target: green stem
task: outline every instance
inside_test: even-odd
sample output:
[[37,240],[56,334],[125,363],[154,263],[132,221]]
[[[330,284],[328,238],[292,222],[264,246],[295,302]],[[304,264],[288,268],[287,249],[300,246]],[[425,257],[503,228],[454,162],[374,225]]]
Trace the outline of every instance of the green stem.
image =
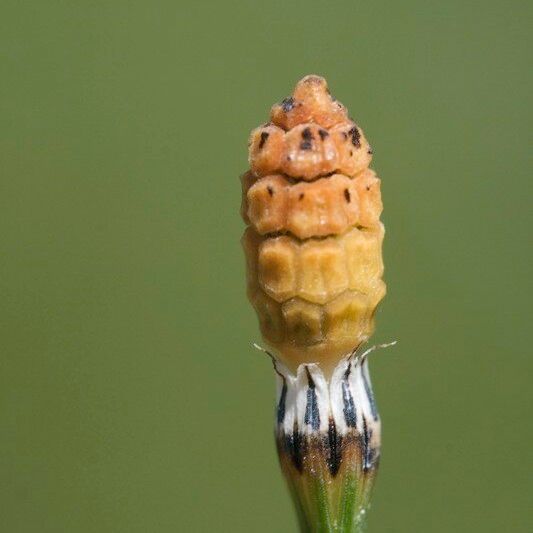
[[347,474],[343,483],[339,517],[339,532],[356,533],[363,530],[353,528],[356,523],[356,513],[358,492],[357,487],[357,477],[353,474]]
[[315,489],[315,500],[319,524],[318,531],[320,533],[329,533],[335,531],[331,519],[331,512],[328,494],[327,486],[323,478],[319,477],[314,481]]

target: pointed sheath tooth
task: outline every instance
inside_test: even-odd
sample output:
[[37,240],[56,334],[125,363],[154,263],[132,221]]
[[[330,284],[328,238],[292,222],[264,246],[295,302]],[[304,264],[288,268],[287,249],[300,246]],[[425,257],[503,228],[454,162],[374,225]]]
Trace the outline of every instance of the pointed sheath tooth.
[[363,382],[365,393],[372,418],[375,422],[379,422],[379,415],[376,404],[371,382],[370,377],[368,366],[368,359],[364,357],[360,366],[360,370]]
[[309,372],[309,370],[306,366],[306,371],[308,380],[306,406],[304,420],[305,424],[310,427],[312,431],[319,431],[321,418],[316,390],[316,386]]
[[[357,407],[355,404],[352,387],[348,377],[354,372],[352,359],[349,357],[341,361],[337,366],[332,374],[330,390],[332,413],[336,426],[338,432],[345,435],[351,427],[355,427],[352,422],[357,420]],[[352,405],[354,410],[350,411],[352,407]]]
[[361,366],[356,364],[353,372],[350,376],[349,380],[354,393],[354,399],[360,411],[360,416],[357,421],[357,430],[361,436],[363,433],[363,417],[368,416],[369,408],[369,403],[366,398],[366,392],[362,380]]
[[288,434],[292,433],[295,421],[296,408],[295,410],[296,400],[295,394],[296,392],[296,379],[281,362],[277,361],[275,363],[277,388],[276,405],[276,432]]
[[296,399],[297,415],[297,420],[300,431],[306,434],[313,434],[323,432],[327,432],[328,428],[329,398],[329,391],[327,382],[323,374],[318,365],[314,364],[302,365],[298,368],[296,386],[298,390]]
[[281,388],[279,395],[279,399],[277,405],[277,410],[276,414],[277,424],[278,427],[283,425],[285,419],[286,409],[287,387],[287,382],[283,377]]
[[285,421],[286,415],[288,411],[287,406],[287,397],[289,385],[288,379],[281,369],[281,364],[273,360],[273,363],[276,376],[276,428],[281,428]]
[[361,412],[361,416],[357,423],[358,430],[363,440],[364,450],[363,448],[364,468],[368,469],[375,466],[380,454],[381,424],[374,398],[368,370],[368,364],[366,358],[357,365],[357,371],[355,381],[357,404],[360,405]]

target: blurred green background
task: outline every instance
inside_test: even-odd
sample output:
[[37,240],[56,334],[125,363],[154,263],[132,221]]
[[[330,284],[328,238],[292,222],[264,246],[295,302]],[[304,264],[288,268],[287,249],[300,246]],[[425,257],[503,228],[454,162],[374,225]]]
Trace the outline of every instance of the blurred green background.
[[259,338],[255,315],[245,298],[238,175],[247,168],[247,133],[266,119],[270,105],[288,94],[299,77],[312,72],[326,76],[332,90],[364,128],[375,150],[374,166],[383,179],[386,275],[389,291],[379,314],[375,343],[398,339],[398,346],[373,356],[373,380],[384,423],[383,459],[370,520],[371,532],[531,532],[532,451],[531,264],[532,69],[530,64],[532,3],[524,1],[280,1],[259,2],[213,1],[3,1],[0,21],[0,290],[0,530],[7,533],[122,532],[292,532],[297,526],[278,467],[272,437],[274,378],[269,362],[250,347]]

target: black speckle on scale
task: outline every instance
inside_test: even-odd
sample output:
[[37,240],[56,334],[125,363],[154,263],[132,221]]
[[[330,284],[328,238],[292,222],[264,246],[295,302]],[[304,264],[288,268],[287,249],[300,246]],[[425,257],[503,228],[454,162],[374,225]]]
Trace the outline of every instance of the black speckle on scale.
[[287,113],[292,110],[295,106],[295,102],[293,97],[286,97],[281,103],[282,110],[286,113]]
[[346,187],[344,190],[344,196],[347,203],[350,203],[351,201],[351,197],[350,192]]
[[308,127],[306,127],[302,132],[302,134],[301,135],[304,140],[312,140],[313,138],[313,136],[310,128]]
[[264,131],[261,133],[259,144],[257,148],[262,149],[267,140],[269,136],[269,133]]
[[348,133],[351,137],[351,141],[353,145],[357,148],[361,147],[360,142],[360,133],[357,127],[355,126],[349,130]]

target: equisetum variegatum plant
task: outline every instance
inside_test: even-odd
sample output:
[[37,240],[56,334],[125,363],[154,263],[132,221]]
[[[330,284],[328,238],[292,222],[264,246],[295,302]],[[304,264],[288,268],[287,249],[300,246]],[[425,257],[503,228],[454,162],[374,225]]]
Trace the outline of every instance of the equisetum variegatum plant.
[[278,383],[275,433],[280,463],[295,503],[302,531],[339,532],[362,532],[380,456],[380,423],[369,376],[367,354],[360,349],[373,332],[375,310],[386,291],[383,276],[382,245],[385,230],[379,218],[382,210],[380,180],[369,167],[373,152],[360,127],[349,118],[345,107],[330,95],[325,79],[311,74],[298,82],[292,95],[272,107],[269,122],[252,131],[249,144],[250,170],[242,176],[243,195],[242,215],[248,226],[243,237],[247,266],[248,296],[257,313],[263,338],[268,345]]

